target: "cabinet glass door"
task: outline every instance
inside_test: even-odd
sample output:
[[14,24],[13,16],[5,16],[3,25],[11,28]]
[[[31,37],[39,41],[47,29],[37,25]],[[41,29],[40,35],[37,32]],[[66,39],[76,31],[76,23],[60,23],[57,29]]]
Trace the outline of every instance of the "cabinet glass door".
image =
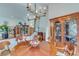
[[61,41],[61,23],[59,22],[55,22],[55,33],[56,41]]
[[77,29],[77,27],[76,18],[71,18],[70,20],[66,20],[65,23],[65,38],[68,42],[69,41],[73,43],[76,42]]

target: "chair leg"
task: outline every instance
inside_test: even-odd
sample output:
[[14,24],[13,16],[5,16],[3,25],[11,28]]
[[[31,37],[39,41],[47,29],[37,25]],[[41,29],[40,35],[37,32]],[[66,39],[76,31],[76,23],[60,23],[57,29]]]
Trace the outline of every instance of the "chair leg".
[[7,46],[9,53],[11,53],[9,46]]

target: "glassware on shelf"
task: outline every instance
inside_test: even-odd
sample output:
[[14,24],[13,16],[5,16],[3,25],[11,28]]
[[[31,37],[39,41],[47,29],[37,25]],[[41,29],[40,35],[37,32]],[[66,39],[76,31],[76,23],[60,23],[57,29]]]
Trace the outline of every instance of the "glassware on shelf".
[[72,18],[74,17],[70,18],[70,20],[66,20],[65,23],[65,39],[73,43],[74,42],[76,42],[77,28],[76,18]]
[[56,38],[59,42],[60,40],[61,42],[61,26],[60,22],[56,22],[55,24],[56,34],[55,32]]

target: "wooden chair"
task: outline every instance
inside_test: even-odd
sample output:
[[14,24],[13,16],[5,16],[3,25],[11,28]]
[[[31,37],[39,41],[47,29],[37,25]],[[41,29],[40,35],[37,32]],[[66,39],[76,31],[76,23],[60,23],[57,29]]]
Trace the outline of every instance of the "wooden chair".
[[69,42],[68,42],[67,46],[65,50],[65,54],[69,56],[75,55],[74,54],[74,49],[75,49],[73,44]]
[[44,41],[45,39],[43,32],[38,32],[39,40],[40,41]]
[[0,43],[0,56],[1,54],[1,53],[4,48],[5,47],[1,44],[3,43]]
[[8,41],[4,41],[0,43],[0,48],[1,52],[0,55],[3,56],[10,54],[10,49],[9,48],[10,42]]

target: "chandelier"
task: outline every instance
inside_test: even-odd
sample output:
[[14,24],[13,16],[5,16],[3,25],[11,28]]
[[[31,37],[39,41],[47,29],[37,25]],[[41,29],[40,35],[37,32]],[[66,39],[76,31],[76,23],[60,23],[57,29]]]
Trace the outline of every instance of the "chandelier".
[[34,30],[36,27],[36,22],[38,19],[39,21],[41,17],[45,17],[47,14],[48,10],[48,6],[39,4],[39,5],[35,3],[27,3],[27,8],[26,6],[28,13],[27,14],[28,22],[30,20],[34,20]]

